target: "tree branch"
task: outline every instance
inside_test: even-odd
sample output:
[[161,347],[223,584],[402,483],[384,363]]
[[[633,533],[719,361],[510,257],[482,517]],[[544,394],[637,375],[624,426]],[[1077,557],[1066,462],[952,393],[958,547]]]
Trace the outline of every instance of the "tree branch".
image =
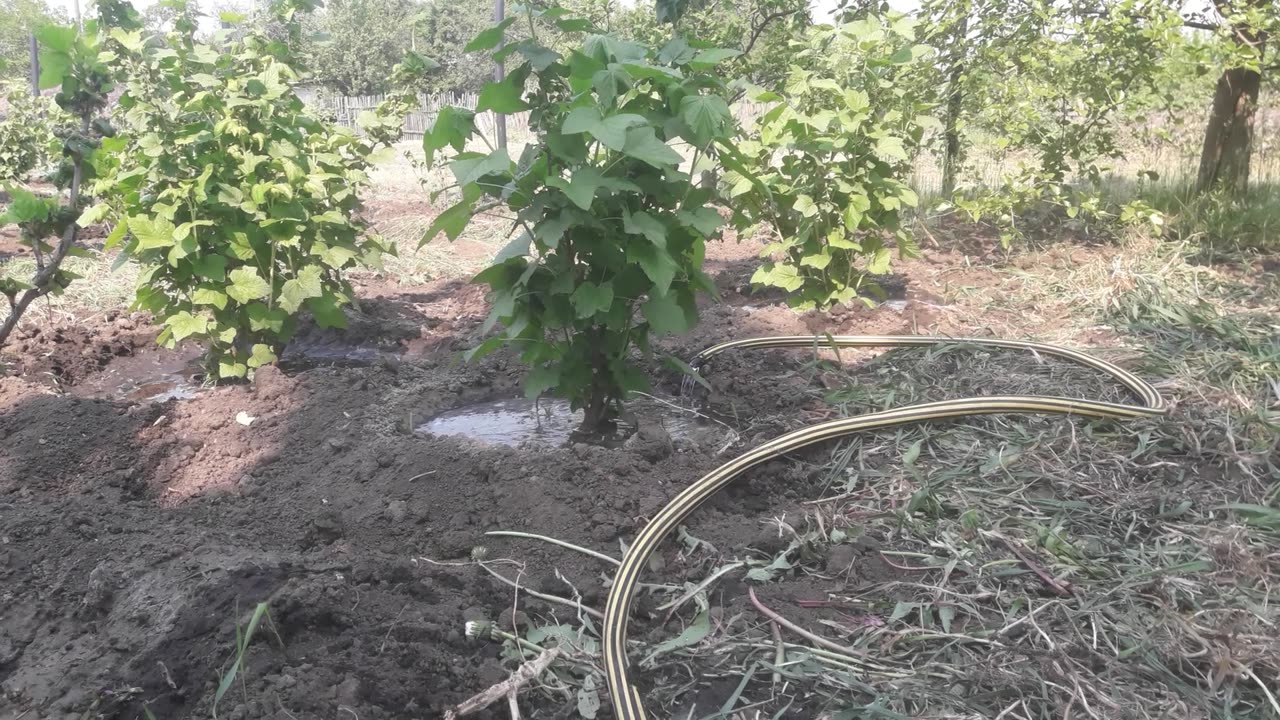
[[1183,26],[1188,28],[1205,30],[1210,31],[1216,31],[1220,29],[1220,25],[1213,23],[1208,23],[1186,18],[1182,19]]
[[786,16],[795,14],[798,10],[781,10],[765,16],[759,25],[755,27],[747,45],[743,48],[742,55],[747,55],[751,52],[758,39],[771,22]]
[[[51,292],[62,262],[76,242],[79,228],[74,219],[66,228],[53,254],[45,265],[37,270],[31,283],[31,288],[27,289],[15,303],[13,297],[9,298],[10,314],[0,326],[0,345],[2,347],[20,319],[32,302]],[[74,158],[73,175],[69,191],[69,206],[74,210],[78,209],[83,170],[84,159],[83,155],[78,155]],[[87,134],[89,127],[89,120],[84,116],[81,120],[81,133]],[[35,238],[34,243],[38,245],[40,238]]]

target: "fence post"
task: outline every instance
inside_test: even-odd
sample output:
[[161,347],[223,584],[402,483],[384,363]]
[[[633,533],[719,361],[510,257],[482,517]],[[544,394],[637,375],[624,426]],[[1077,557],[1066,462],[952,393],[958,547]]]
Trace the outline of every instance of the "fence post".
[[39,63],[38,42],[33,32],[29,37],[30,77],[31,88],[33,96],[40,96],[39,80],[40,72]]
[[[507,146],[506,119],[504,115],[494,110],[495,131],[497,147],[504,150]],[[499,23],[503,21],[505,16],[505,0],[495,0],[494,9],[494,22]],[[504,63],[500,60],[496,64],[494,75],[495,81],[500,82],[504,79],[505,73]]]

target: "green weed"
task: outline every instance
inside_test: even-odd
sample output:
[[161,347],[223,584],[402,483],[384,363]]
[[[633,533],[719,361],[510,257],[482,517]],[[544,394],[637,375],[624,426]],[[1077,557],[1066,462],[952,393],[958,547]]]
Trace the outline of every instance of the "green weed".
[[242,625],[237,621],[234,653],[230,661],[230,666],[222,676],[214,697],[212,712],[216,720],[218,704],[239,676],[244,665],[247,651],[261,622],[265,619],[268,624],[273,625],[270,615],[267,602],[261,602],[256,605],[246,625]]

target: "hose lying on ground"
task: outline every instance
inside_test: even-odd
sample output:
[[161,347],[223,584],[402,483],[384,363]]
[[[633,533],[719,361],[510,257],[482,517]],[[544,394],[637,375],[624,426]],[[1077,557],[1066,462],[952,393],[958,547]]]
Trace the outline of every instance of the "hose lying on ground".
[[850,435],[857,432],[931,420],[1004,413],[1078,414],[1086,417],[1128,419],[1162,414],[1167,410],[1163,399],[1151,385],[1120,367],[1077,351],[1034,342],[986,339],[915,336],[787,336],[739,340],[716,345],[698,354],[690,364],[696,371],[712,357],[727,350],[755,348],[846,347],[911,347],[962,344],[1027,351],[1062,358],[1098,370],[1120,382],[1141,400],[1135,405],[1069,398],[1025,395],[977,397],[918,404],[896,409],[825,422],[784,434],[718,467],[681,492],[652,518],[628,549],[616,573],[605,610],[603,637],[604,666],[612,705],[618,720],[645,720],[646,716],[638,690],[632,685],[626,651],[626,638],[630,609],[641,572],[664,539],[696,509],[746,470],[809,445]]

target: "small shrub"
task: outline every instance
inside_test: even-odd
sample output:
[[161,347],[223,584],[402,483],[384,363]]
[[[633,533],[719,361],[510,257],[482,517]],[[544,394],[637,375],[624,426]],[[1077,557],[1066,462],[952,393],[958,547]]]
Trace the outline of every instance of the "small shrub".
[[917,197],[904,180],[926,129],[938,123],[927,114],[931,103],[910,93],[906,78],[927,66],[932,50],[912,43],[913,25],[903,18],[892,22],[870,18],[834,27],[813,28],[793,55],[795,61],[782,94],[756,91],[754,98],[771,103],[740,150],[749,159],[748,172],[728,172],[724,187],[732,205],[745,208],[743,222],[764,222],[777,237],[760,252],[766,259],[750,281],[787,290],[789,305],[800,308],[824,307],[853,300],[867,283],[867,275],[887,273],[893,255],[886,240],[892,237],[903,255],[916,253],[915,242],[901,229],[902,211],[917,204]]
[[97,186],[109,199],[94,210],[117,221],[105,245],[142,264],[135,305],[151,312],[164,327],[157,340],[169,346],[189,338],[208,343],[207,366],[214,378],[244,377],[275,359],[295,329],[297,316],[305,309],[321,327],[344,327],[343,306],[353,298],[343,271],[362,265],[376,265],[388,247],[364,230],[357,191],[366,184],[370,153],[394,124],[375,114],[366,118],[375,131],[368,139],[325,123],[310,113],[290,87],[300,74],[292,47],[298,31],[291,7],[278,7],[277,27],[271,35],[249,28],[228,38],[199,41],[188,23],[165,35],[149,37],[140,29],[116,28],[111,33],[115,67],[128,78],[118,109],[127,135],[104,143],[116,161]]
[[[467,47],[514,60],[508,79],[483,86],[476,111],[514,112],[528,109],[536,139],[514,163],[503,148],[482,152],[465,151],[467,141],[477,134],[473,111],[446,107],[423,140],[428,159],[448,146],[457,151],[450,164],[463,200],[441,214],[424,238],[424,242],[443,232],[452,240],[481,211],[503,206],[511,213],[515,238],[475,280],[490,286],[493,307],[485,329],[501,322],[506,330],[475,348],[473,357],[510,342],[531,367],[524,384],[530,397],[549,389],[585,409],[584,430],[600,431],[616,416],[628,391],[648,389],[647,378],[631,361],[632,350],[649,353],[651,334],[687,331],[696,321],[695,292],[714,286],[701,269],[706,240],[715,235],[722,219],[711,206],[712,192],[694,182],[673,142],[684,144],[694,166],[717,155],[733,132],[724,86],[712,69],[733,52],[702,47],[678,37],[661,47],[647,47],[606,34],[591,34],[566,57],[533,39],[503,44],[498,28],[483,31]],[[566,29],[582,29],[581,20],[562,17],[561,10],[530,11]]]

